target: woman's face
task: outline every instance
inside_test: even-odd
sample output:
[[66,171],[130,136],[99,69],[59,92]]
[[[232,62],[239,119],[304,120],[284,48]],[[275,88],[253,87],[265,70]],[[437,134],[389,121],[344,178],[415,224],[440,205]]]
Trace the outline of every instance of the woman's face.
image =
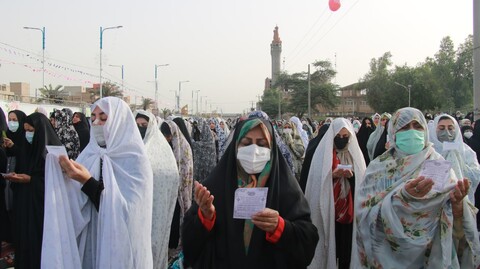
[[[92,111],[91,116],[92,125],[105,125],[106,122],[109,115],[105,114],[98,106]],[[98,118],[98,122],[97,120]]]
[[214,122],[210,122],[210,128],[211,130],[215,129],[215,123]]
[[14,113],[9,113],[8,116],[8,120],[11,121],[18,121],[17,115]]
[[75,124],[81,121],[81,119],[79,115],[79,114],[76,113],[73,115],[72,122]]
[[249,131],[240,141],[239,146],[238,144],[239,149],[241,147],[248,146],[252,144],[256,144],[257,146],[262,147],[269,148],[268,140],[267,139],[262,131],[261,127],[257,126]]
[[24,123],[24,127],[25,131],[30,132],[34,132],[35,130],[33,126],[28,123]]
[[409,130],[414,129],[418,131],[424,131],[424,129],[422,125],[416,121],[412,121],[406,125],[399,130],[398,129],[397,133],[400,132]]
[[440,120],[437,125],[437,131],[446,130],[451,131],[455,130],[455,126],[453,121],[450,119],[442,119],[444,120]]
[[144,118],[140,117],[136,119],[137,126],[139,127],[143,127],[147,128],[148,126],[148,121]]
[[385,126],[386,122],[387,122],[388,118],[382,118],[381,121],[381,125],[384,126]]
[[337,133],[336,137],[343,138],[347,137],[348,138],[350,134],[350,133],[346,128],[342,128],[339,132],[340,133]]

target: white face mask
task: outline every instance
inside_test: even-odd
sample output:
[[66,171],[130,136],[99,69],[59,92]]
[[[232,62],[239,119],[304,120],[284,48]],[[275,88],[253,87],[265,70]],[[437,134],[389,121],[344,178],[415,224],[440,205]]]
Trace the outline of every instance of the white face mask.
[[292,134],[292,129],[286,128],[288,129],[283,129],[283,132],[286,134]]
[[464,135],[465,138],[470,139],[473,135],[473,133],[471,132],[465,132]]
[[16,132],[18,130],[19,126],[19,122],[17,121],[9,121],[8,123],[8,127],[11,132]]
[[237,158],[245,172],[249,174],[257,174],[262,172],[267,162],[270,161],[270,154],[271,150],[269,148],[261,147],[253,144],[248,146],[238,148]]
[[106,143],[104,134],[103,125],[92,125],[91,128],[96,141],[97,141],[98,145],[102,147],[106,146]]

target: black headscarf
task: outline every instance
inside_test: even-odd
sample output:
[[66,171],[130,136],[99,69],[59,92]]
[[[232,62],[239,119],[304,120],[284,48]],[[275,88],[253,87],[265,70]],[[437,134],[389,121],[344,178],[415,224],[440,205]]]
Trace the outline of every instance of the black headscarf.
[[90,126],[85,114],[84,114],[80,112],[74,112],[73,116],[77,115],[80,119],[80,121],[76,123],[73,124],[74,127],[79,137],[80,141],[80,152],[88,145],[90,138]]
[[193,268],[305,268],[312,260],[318,239],[318,235],[315,226],[311,223],[309,206],[294,177],[290,171],[284,159],[279,157],[280,155],[272,126],[269,122],[262,120],[271,137],[271,171],[265,186],[268,187],[268,193],[266,207],[276,210],[285,221],[285,228],[279,241],[275,244],[268,243],[265,238],[267,234],[254,226],[249,247],[248,255],[245,254],[243,235],[244,227],[244,220],[233,218],[234,191],[238,188],[237,175],[236,142],[244,124],[254,119],[250,119],[240,123],[235,130],[232,142],[228,147],[220,161],[207,179],[204,184],[215,198],[216,218],[215,225],[212,231],[207,232],[197,217],[198,205],[194,202],[184,218],[182,238],[184,256],[187,264],[193,265]]
[[27,143],[27,151],[28,167],[26,172],[31,178],[29,183],[19,183],[14,195],[14,205],[16,229],[15,234],[16,241],[15,268],[40,268],[43,230],[44,203],[45,177],[45,169],[46,145],[54,145],[58,146],[62,145],[53,128],[49,120],[44,114],[36,112],[26,117],[25,122],[29,124],[35,128],[32,144]]
[[8,130],[8,126],[4,111],[3,110],[0,106],[0,131],[2,131],[3,132]]
[[[356,134],[360,149],[361,149],[363,155],[367,166],[368,166],[370,160],[368,155],[368,151],[366,146],[369,138],[371,134],[375,129],[375,127],[373,123],[373,120],[369,117],[365,117],[362,121],[361,127],[360,128],[357,134]],[[371,126],[367,127],[366,121],[369,120]]]
[[14,171],[17,173],[25,173],[27,169],[27,163],[28,165],[27,156],[27,145],[28,143],[25,137],[25,131],[24,126],[25,120],[27,116],[23,111],[18,110],[14,110],[9,112],[15,114],[18,120],[19,125],[18,129],[14,132],[7,130],[7,137],[13,141],[14,145],[11,149],[7,149],[7,154],[10,156],[15,156],[15,166]]
[[301,172],[300,179],[299,183],[302,191],[305,192],[306,185],[311,164],[312,159],[316,149],[320,142],[323,137],[328,129],[330,125],[329,124],[325,124],[320,127],[320,128],[316,137],[309,141],[307,148],[305,152],[305,156]]
[[477,160],[479,160],[480,162],[480,119],[475,121],[474,129],[473,130],[473,134],[470,140],[470,147],[476,152],[477,156]]
[[[480,163],[480,119],[475,121],[474,129],[473,131],[473,135],[470,140],[469,143],[470,147],[474,150],[477,156],[477,161],[478,159]],[[480,206],[480,188],[476,188],[478,189],[475,192],[475,205],[478,209]],[[480,214],[477,213],[477,227],[480,231]]]
[[181,118],[174,118],[173,120],[177,125],[185,138],[190,146],[190,147],[193,151],[191,137],[186,126],[185,122],[186,121]]
[[29,167],[28,172],[29,175],[40,173],[44,174],[45,162],[45,158],[47,153],[46,149],[46,145],[56,145],[60,146],[62,144],[51,124],[49,120],[46,116],[39,112],[35,112],[26,117],[25,122],[29,124],[35,128],[32,144],[28,146]]

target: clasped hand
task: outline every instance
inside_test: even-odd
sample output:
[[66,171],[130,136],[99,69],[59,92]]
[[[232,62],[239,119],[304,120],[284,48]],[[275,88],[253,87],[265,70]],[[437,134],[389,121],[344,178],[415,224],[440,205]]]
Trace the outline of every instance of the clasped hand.
[[339,178],[343,177],[345,178],[349,178],[353,177],[353,173],[352,170],[348,169],[342,169],[336,168],[332,173],[333,178]]

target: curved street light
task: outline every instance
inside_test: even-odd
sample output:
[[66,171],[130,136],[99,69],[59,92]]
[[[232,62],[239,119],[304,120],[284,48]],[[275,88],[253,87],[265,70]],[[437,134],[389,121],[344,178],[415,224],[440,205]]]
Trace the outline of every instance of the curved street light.
[[407,90],[409,95],[408,100],[408,106],[411,107],[410,103],[411,99],[411,85],[406,86],[397,82],[393,82],[397,85],[402,87],[406,90]]
[[[40,28],[32,27],[22,27],[25,29],[36,30],[41,31],[42,35],[42,88],[45,87],[46,87],[45,82],[45,27]],[[37,101],[37,89],[35,89],[35,101]]]
[[102,58],[103,40],[103,32],[107,30],[116,29],[122,28],[124,26],[116,26],[112,27],[108,27],[106,28],[100,27],[100,67],[99,86],[99,90],[100,98],[103,98],[103,94],[102,79]]

